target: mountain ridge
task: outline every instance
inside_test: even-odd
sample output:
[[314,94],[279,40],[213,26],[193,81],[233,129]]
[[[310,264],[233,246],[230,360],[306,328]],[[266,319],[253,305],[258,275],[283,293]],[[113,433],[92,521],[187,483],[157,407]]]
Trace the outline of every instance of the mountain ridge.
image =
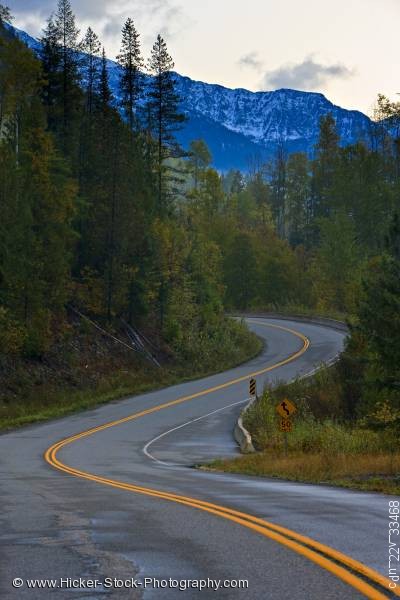
[[[179,141],[186,149],[193,139],[203,138],[212,152],[214,167],[222,171],[233,168],[247,171],[250,161],[256,158],[260,161],[270,159],[281,145],[287,154],[295,152],[305,152],[309,155],[313,154],[315,145],[318,139],[320,118],[329,113],[334,117],[342,145],[348,145],[360,140],[368,141],[372,123],[368,116],[357,110],[348,110],[334,104],[320,92],[308,92],[284,88],[276,90],[254,92],[241,87],[232,89],[220,84],[206,83],[175,72],[177,90],[182,99],[181,108],[188,117],[184,127],[177,135]],[[118,90],[119,68],[117,62],[107,59],[112,91],[118,100]],[[25,32],[14,27],[10,26],[21,40],[36,52],[40,51],[40,42]]]

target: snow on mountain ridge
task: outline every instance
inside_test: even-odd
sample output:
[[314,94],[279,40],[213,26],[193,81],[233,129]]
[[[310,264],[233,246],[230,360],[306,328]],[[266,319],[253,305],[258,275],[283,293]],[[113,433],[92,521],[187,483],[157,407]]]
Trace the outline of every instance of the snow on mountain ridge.
[[193,109],[232,130],[248,137],[257,144],[266,145],[270,142],[287,141],[306,139],[315,139],[320,116],[332,111],[342,138],[348,143],[357,139],[368,131],[370,120],[359,111],[348,111],[332,104],[323,94],[285,89],[263,92],[253,92],[241,89],[232,90],[221,86],[194,81],[187,77],[179,77],[178,87],[184,100],[183,104],[189,111]]
[[[203,138],[211,149],[214,159],[214,166],[222,170],[233,168],[246,169],[249,157],[257,154],[262,160],[272,155],[282,143],[287,153],[303,151],[311,155],[318,138],[320,117],[329,113],[335,118],[342,145],[348,145],[361,139],[368,140],[370,135],[371,123],[370,119],[360,111],[347,110],[333,104],[322,93],[298,91],[284,88],[273,91],[263,91],[253,92],[242,88],[232,89],[216,84],[204,83],[176,73],[177,90],[182,99],[182,109],[189,117],[182,131],[178,133],[178,139],[186,148],[193,139]],[[110,85],[117,100],[119,96],[119,68],[116,62],[108,60]],[[9,26],[24,43],[36,52],[40,51],[40,42],[22,31]]]

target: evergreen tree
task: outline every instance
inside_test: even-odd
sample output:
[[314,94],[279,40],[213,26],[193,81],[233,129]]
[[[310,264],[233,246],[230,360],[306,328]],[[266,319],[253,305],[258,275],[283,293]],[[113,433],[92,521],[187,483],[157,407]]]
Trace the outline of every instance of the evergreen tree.
[[65,84],[68,84],[68,78],[78,80],[79,76],[77,72],[78,62],[77,51],[80,49],[78,44],[79,30],[76,26],[75,20],[75,16],[72,10],[70,0],[58,0],[57,10],[55,14],[54,25],[55,25],[59,43],[61,48],[63,75],[65,79]]
[[286,223],[287,235],[288,239],[293,246],[306,243],[307,237],[307,225],[309,221],[310,187],[309,162],[306,154],[300,153],[296,153],[289,156],[287,164],[287,191],[286,202],[287,206]]
[[352,216],[359,244],[363,246],[363,250],[367,256],[373,256],[382,251],[385,234],[389,227],[396,204],[397,192],[394,173],[390,168],[390,175],[387,171],[387,157],[370,150],[362,142],[340,149],[340,167],[336,177],[336,182],[338,202],[342,205],[342,209]]
[[61,70],[61,52],[59,44],[59,34],[56,26],[53,17],[49,17],[46,28],[41,39],[41,45],[40,56],[44,73],[46,78],[46,84],[42,91],[42,97],[47,110],[47,118],[50,129],[54,132],[59,128],[57,121],[60,115],[60,108],[59,110],[62,86],[60,70]]
[[287,167],[287,158],[282,144],[279,144],[277,148],[272,167],[270,186],[271,188],[271,202],[273,214],[277,232],[280,238],[284,238],[286,233],[285,229],[286,207],[286,181],[287,175],[286,171]]
[[225,191],[228,195],[232,195],[240,193],[244,189],[245,185],[243,174],[238,170],[230,170],[224,178],[224,187]]
[[261,272],[260,291],[260,295],[264,306],[282,306],[293,303],[300,303],[304,296],[302,286],[304,278],[304,273],[299,278],[299,272],[296,257],[288,244],[270,232],[265,238],[263,250],[258,252],[257,263]]
[[0,26],[2,26],[6,23],[10,25],[14,17],[11,14],[9,7],[5,5],[1,4],[0,5]]
[[229,253],[225,260],[225,279],[227,287],[226,293],[228,305],[244,310],[249,307],[256,294],[259,283],[257,269],[257,262],[250,237],[244,233],[240,233],[234,237]]
[[91,178],[85,176],[93,167],[97,150],[95,137],[96,133],[96,126],[93,113],[95,109],[96,99],[96,94],[100,81],[100,43],[97,36],[90,27],[89,27],[80,46],[84,53],[80,63],[81,72],[85,95],[84,113],[81,119],[79,137],[79,179],[82,196],[87,196],[89,192],[84,184],[87,180],[88,185],[92,185]]
[[334,213],[337,208],[336,179],[338,167],[339,155],[339,136],[336,129],[336,123],[332,115],[321,116],[319,138],[316,147],[316,157],[313,164],[312,195],[312,206],[311,211],[313,217],[326,217]]
[[213,219],[217,213],[221,213],[225,201],[225,197],[223,192],[222,183],[220,177],[216,171],[210,168],[208,168],[201,172],[199,176],[199,180],[198,201],[202,208],[207,219]]
[[271,209],[270,202],[271,192],[270,187],[264,178],[264,176],[261,170],[256,170],[250,177],[247,186],[247,188],[254,200],[261,216],[261,221],[263,225],[270,224],[271,218]]
[[168,52],[166,44],[162,37],[158,35],[149,59],[148,68],[152,78],[149,88],[147,107],[151,130],[156,140],[157,147],[156,154],[156,166],[158,209],[161,215],[169,212],[168,200],[170,196],[168,185],[179,180],[173,173],[171,166],[166,164],[166,159],[178,156],[182,153],[173,134],[179,129],[185,118],[179,111],[179,97],[176,92],[174,75],[172,71],[174,63]]
[[112,103],[112,94],[109,83],[109,79],[105,49],[102,49],[101,66],[100,75],[98,83],[97,93],[99,100],[99,104],[102,114],[105,115],[108,111]]
[[142,91],[142,70],[144,63],[141,53],[139,35],[135,27],[132,19],[128,18],[122,30],[122,42],[120,52],[117,58],[121,70],[120,85],[122,104],[131,131],[138,127],[137,118],[137,103]]
[[40,64],[31,51],[15,38],[10,38],[5,44],[3,57],[7,66],[6,72],[2,68],[0,77],[7,75],[1,86],[6,93],[9,85],[12,92],[5,107],[8,123],[13,123],[13,115],[17,114],[19,128],[7,127],[0,139],[0,202],[2,206],[2,218],[0,222],[0,313],[5,310],[14,324],[15,330],[21,332],[22,347],[30,354],[39,354],[45,350],[52,336],[53,319],[57,316],[61,326],[64,303],[67,298],[70,275],[69,271],[74,237],[72,222],[76,204],[76,188],[69,176],[65,161],[57,154],[52,137],[46,130],[46,121],[40,93],[42,84]]
[[196,191],[198,188],[200,174],[209,166],[212,161],[212,157],[210,152],[204,140],[200,139],[198,140],[194,140],[190,143],[189,150],[189,169],[193,173],[194,183],[194,187]]
[[84,53],[84,55],[81,66],[86,95],[86,110],[90,115],[93,111],[94,103],[94,95],[99,86],[100,74],[100,55],[101,45],[98,37],[93,30],[89,27],[81,44],[81,48]]
[[388,251],[389,255],[391,255],[395,261],[400,261],[400,217],[399,213],[394,213],[392,221],[387,238],[386,239],[386,247]]
[[[364,413],[374,413],[370,419],[378,425],[388,420],[390,425],[399,427],[400,403],[400,218],[395,214],[386,245],[386,252],[380,257],[371,260],[363,282],[363,291],[357,312],[358,326],[353,328],[349,346],[350,353],[360,337],[363,342],[363,349],[361,356],[364,367],[363,371],[362,398],[361,408]],[[390,418],[386,419],[388,410]],[[385,405],[387,410],[381,411]]]
[[46,99],[50,114],[49,124],[56,135],[58,141],[64,152],[72,158],[75,169],[77,165],[79,140],[79,115],[81,107],[81,97],[79,63],[79,46],[78,41],[79,31],[76,26],[75,19],[69,0],[59,0],[55,16],[49,19],[47,28],[42,39],[42,56],[45,76],[49,83],[46,92]]
[[398,182],[400,178],[400,102],[391,102],[384,94],[379,94],[373,116],[373,126],[371,130],[371,147],[380,154],[384,155],[389,166],[391,161],[393,163],[394,171],[393,175],[395,176]]
[[[98,37],[89,26],[80,45],[83,55],[80,61],[80,73],[82,76],[82,82],[85,94],[85,101],[79,129],[79,179],[81,191],[84,198],[88,197],[90,194],[89,186],[93,185],[93,167],[96,160],[96,154],[98,150],[96,138],[98,134],[94,114],[97,102],[97,93],[100,85],[101,69],[100,51],[101,47]],[[82,224],[79,228],[82,234]]]
[[0,132],[8,142],[12,142],[15,163],[18,167],[21,143],[20,142],[24,126],[22,122],[24,112],[36,93],[38,93],[41,74],[39,62],[35,58],[31,51],[11,33],[11,34],[0,25]]
[[357,246],[356,235],[353,222],[344,212],[339,212],[330,218],[321,218],[317,223],[320,230],[320,242],[313,266],[315,294],[319,308],[325,309],[331,306],[343,313],[350,313],[354,310],[358,289],[360,266],[360,254]]

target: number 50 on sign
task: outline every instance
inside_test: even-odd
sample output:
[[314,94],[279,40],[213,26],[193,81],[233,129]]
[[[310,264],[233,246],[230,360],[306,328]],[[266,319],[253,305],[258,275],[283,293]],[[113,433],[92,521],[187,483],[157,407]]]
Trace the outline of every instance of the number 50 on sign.
[[291,433],[293,429],[293,424],[291,420],[286,418],[281,418],[280,421],[280,431],[284,433]]

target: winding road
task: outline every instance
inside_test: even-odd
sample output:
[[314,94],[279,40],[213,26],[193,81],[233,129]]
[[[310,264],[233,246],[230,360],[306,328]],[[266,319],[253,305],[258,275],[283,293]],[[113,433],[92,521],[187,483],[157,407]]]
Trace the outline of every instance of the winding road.
[[[260,390],[265,382],[287,381],[312,371],[317,366],[332,359],[343,349],[344,333],[322,325],[265,318],[248,318],[249,327],[268,342],[262,354],[245,365],[217,375],[123,400],[80,414],[0,435],[0,490],[1,512],[0,545],[0,599],[45,599],[51,594],[54,599],[149,599],[203,598],[301,600],[371,598],[375,600],[392,597],[386,586],[388,563],[388,502],[394,499],[383,495],[353,492],[329,487],[202,471],[192,468],[199,463],[239,453],[232,436],[233,426],[248,395],[248,378],[255,375]],[[210,586],[202,590],[157,587],[159,581],[168,580],[213,580],[221,583],[218,592]],[[133,577],[138,587],[105,587],[106,578],[129,582]],[[29,580],[54,580],[54,589],[29,588]],[[233,588],[237,580],[248,580],[248,589]],[[14,578],[22,579],[21,588],[11,586]],[[99,582],[93,587],[84,587],[87,581]],[[156,580],[144,586],[145,578]]]

